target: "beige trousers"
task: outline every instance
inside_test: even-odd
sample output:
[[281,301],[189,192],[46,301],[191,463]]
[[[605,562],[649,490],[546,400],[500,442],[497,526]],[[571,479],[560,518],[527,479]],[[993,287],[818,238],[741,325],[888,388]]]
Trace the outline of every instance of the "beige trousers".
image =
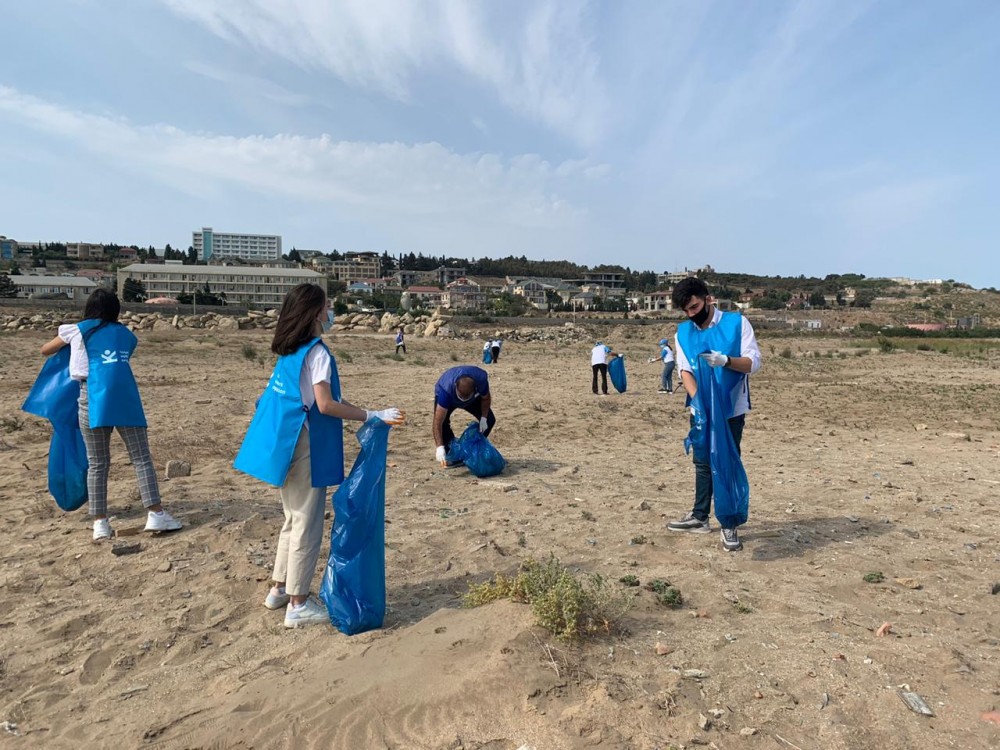
[[326,488],[311,487],[310,446],[308,429],[303,428],[299,436],[286,480],[280,491],[285,520],[279,536],[276,556],[272,577],[277,582],[285,582],[286,591],[289,595],[304,596],[309,594],[311,582],[314,576],[323,538]]

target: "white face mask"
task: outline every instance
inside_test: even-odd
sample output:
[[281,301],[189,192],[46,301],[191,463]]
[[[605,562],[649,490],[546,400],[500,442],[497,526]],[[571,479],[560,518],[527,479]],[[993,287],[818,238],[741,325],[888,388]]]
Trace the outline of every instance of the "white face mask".
[[334,313],[332,310],[328,310],[326,319],[321,321],[321,326],[324,333],[329,331],[334,323]]

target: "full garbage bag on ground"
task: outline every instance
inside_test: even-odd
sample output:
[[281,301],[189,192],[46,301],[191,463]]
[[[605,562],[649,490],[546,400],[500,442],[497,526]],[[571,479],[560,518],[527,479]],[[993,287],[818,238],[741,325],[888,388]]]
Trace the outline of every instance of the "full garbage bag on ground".
[[608,374],[614,388],[620,393],[626,392],[627,388],[627,380],[623,354],[613,358],[608,364]]
[[358,430],[357,435],[361,450],[349,474],[333,495],[334,522],[331,533],[330,556],[321,584],[320,597],[326,606],[332,623],[343,633],[351,635],[382,627],[386,607],[384,537],[385,474],[389,426],[374,416]]
[[479,430],[479,421],[472,421],[461,436],[452,441],[445,459],[450,463],[463,462],[474,475],[481,478],[493,476],[501,473],[506,465],[506,461],[500,453]]
[[87,503],[87,478],[88,462],[85,446],[78,422],[78,400],[80,393],[80,384],[69,376],[70,347],[65,346],[46,360],[22,407],[23,411],[49,420],[53,428],[48,460],[48,488],[59,507],[65,511],[73,511]]

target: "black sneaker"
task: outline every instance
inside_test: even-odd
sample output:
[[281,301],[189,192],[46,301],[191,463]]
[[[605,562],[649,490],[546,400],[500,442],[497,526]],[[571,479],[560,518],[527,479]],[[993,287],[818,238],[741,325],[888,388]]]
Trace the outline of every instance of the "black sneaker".
[[712,532],[708,520],[703,521],[694,516],[693,512],[688,512],[682,519],[668,523],[667,528],[672,531],[698,533],[706,534]]
[[727,551],[734,552],[742,549],[743,546],[739,539],[737,531],[734,527],[729,529],[723,528],[721,531],[721,537],[723,548]]

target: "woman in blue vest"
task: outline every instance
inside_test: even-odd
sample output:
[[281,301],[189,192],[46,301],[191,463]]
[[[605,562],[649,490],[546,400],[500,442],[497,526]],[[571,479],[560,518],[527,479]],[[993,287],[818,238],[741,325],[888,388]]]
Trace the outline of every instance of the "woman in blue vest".
[[314,284],[303,283],[290,290],[283,302],[271,346],[278,359],[233,465],[236,469],[279,487],[285,520],[279,536],[272,577],[274,582],[263,604],[270,610],[285,608],[285,628],[331,622],[325,606],[309,596],[323,537],[326,489],[344,481],[343,419],[364,422],[374,417],[396,426],[404,421],[404,415],[396,408],[370,412],[357,407],[342,399],[336,361],[319,336],[333,325],[333,315],[324,289]]
[[111,538],[112,531],[107,515],[107,489],[110,464],[110,444],[112,432],[117,430],[124,442],[136,473],[142,504],[148,511],[145,530],[153,532],[177,531],[183,525],[162,508],[155,471],[149,449],[146,421],[137,385],[130,367],[131,356],[137,344],[137,337],[118,321],[121,307],[117,296],[111,290],[97,289],[89,297],[84,308],[84,320],[77,324],[60,325],[57,336],[42,347],[40,352],[47,357],[68,344],[70,348],[70,378],[80,381],[79,422],[88,457],[87,486],[90,515],[94,517],[93,540],[99,541]]

